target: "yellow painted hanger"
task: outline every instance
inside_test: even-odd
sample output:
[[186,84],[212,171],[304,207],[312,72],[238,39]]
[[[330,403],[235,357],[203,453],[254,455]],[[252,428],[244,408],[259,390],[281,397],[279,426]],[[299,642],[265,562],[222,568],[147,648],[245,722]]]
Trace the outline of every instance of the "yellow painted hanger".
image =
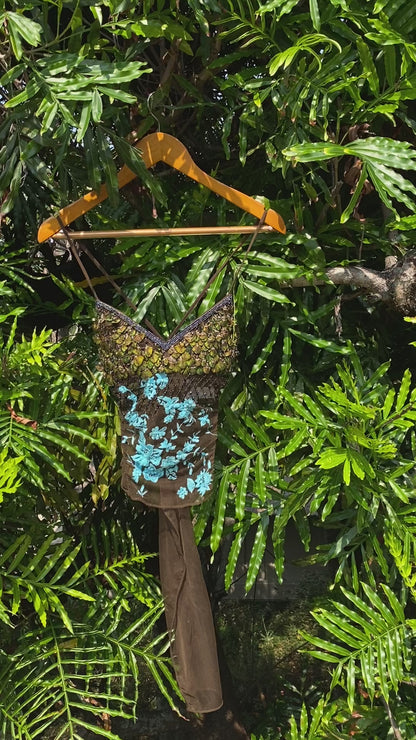
[[[147,169],[162,161],[191,178],[245,211],[260,219],[264,213],[264,208],[259,202],[235,189],[220,182],[203,171],[195,164],[185,146],[175,137],[166,133],[156,132],[146,136],[135,145],[142,153],[143,163]],[[91,191],[78,200],[61,209],[57,217],[50,217],[41,224],[38,231],[38,241],[42,242],[51,237],[57,239],[66,237],[62,230],[62,224],[66,226],[106,199],[108,195],[107,187],[103,184],[98,192]],[[193,227],[157,229],[142,229],[111,231],[95,231],[69,232],[75,238],[94,238],[168,235],[191,234],[238,233],[252,233],[259,227],[253,226],[232,226],[230,227]],[[266,214],[263,226],[258,230],[286,232],[285,225],[281,216],[273,210],[269,209]],[[117,176],[119,189],[136,178],[136,174],[124,164]]]

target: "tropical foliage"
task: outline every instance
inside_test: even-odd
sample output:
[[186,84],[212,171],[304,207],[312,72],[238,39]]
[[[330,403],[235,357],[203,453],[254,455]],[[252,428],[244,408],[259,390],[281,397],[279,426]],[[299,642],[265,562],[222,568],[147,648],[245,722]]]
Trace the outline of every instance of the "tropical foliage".
[[51,330],[32,331],[31,335],[17,337],[17,318],[25,313],[25,307],[13,306],[18,292],[4,286],[1,353],[1,441],[2,447],[1,504],[2,552],[0,558],[2,640],[0,653],[1,695],[1,734],[6,738],[58,737],[79,737],[83,727],[108,737],[118,737],[110,731],[112,718],[135,716],[139,672],[149,671],[170,703],[176,688],[165,658],[166,637],[154,627],[163,610],[158,585],[145,568],[149,555],[141,552],[125,521],[126,512],[115,501],[96,509],[90,504],[104,500],[117,474],[114,410],[104,392],[98,376],[94,377],[68,342],[51,342]]
[[[294,740],[324,737],[414,738],[415,545],[415,404],[413,324],[350,285],[337,290],[326,275],[329,266],[363,265],[383,272],[386,257],[400,258],[413,248],[416,229],[415,186],[416,12],[413,0],[321,0],[182,0],[107,0],[101,4],[3,0],[0,10],[2,76],[0,80],[1,301],[0,458],[1,575],[0,707],[4,737],[80,737],[84,731],[115,738],[117,718],[134,717],[139,673],[148,670],[172,705],[176,689],[165,658],[166,642],[158,622],[160,596],[147,553],[155,547],[146,528],[148,513],[131,508],[120,492],[117,419],[110,395],[96,367],[90,329],[92,310],[83,277],[63,242],[37,245],[36,229],[52,212],[105,181],[110,198],[79,221],[83,228],[249,222],[249,217],[171,171],[146,172],[135,144],[147,132],[159,129],[179,136],[201,167],[280,212],[288,223],[287,235],[259,235],[252,247],[234,237],[95,241],[90,250],[136,305],[135,320],[147,316],[163,333],[171,330],[208,284],[198,310],[202,312],[231,290],[234,294],[241,346],[239,367],[222,395],[215,495],[195,512],[196,539],[216,552],[232,534],[225,575],[225,588],[231,588],[244,541],[255,531],[245,582],[247,591],[253,587],[270,537],[279,579],[284,578],[286,530],[294,522],[309,562],[325,564],[332,577],[330,589],[312,608],[317,628],[304,635],[310,654],[330,670],[329,691],[299,707],[279,736]],[[87,266],[99,296],[115,304],[122,300],[92,262]],[[139,177],[119,197],[116,171],[125,162]],[[323,543],[310,553],[311,529],[321,532]]]

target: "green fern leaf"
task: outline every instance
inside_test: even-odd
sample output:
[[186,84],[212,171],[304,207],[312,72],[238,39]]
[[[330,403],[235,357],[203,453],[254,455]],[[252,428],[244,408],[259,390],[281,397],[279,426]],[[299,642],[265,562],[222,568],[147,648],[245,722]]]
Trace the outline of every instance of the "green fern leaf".
[[358,677],[362,677],[369,695],[373,698],[378,688],[387,702],[391,692],[397,692],[400,682],[404,679],[409,658],[410,644],[406,638],[412,631],[410,621],[406,620],[403,608],[395,595],[387,585],[382,587],[387,600],[387,604],[382,600],[377,592],[366,583],[361,583],[367,602],[355,594],[342,587],[343,594],[354,606],[355,610],[350,608],[339,602],[331,601],[331,610],[322,609],[313,613],[315,618],[333,640],[323,640],[315,636],[305,635],[306,639],[321,650],[310,651],[316,658],[333,663],[336,655],[339,660],[339,670],[332,684],[340,682],[341,671],[345,673],[349,705],[351,710],[354,703],[355,684]]
[[235,507],[236,518],[241,521],[245,515],[245,511],[247,488],[251,464],[251,459],[247,459],[242,462],[238,475],[236,484]]
[[248,567],[245,586],[246,593],[248,592],[253,586],[258,574],[263,557],[266,546],[267,538],[267,531],[269,522],[269,518],[267,514],[262,514],[258,523],[256,533]]

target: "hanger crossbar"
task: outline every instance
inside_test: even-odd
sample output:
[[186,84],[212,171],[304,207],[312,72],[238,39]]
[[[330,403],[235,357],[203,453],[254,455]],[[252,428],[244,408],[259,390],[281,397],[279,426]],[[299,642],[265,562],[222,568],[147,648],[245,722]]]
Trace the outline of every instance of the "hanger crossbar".
[[[197,236],[221,234],[250,234],[256,232],[270,233],[276,231],[270,226],[263,226],[259,228],[256,226],[237,226],[219,227],[183,227],[161,228],[152,228],[121,230],[67,231],[68,234],[71,238],[84,240],[89,239],[112,238],[146,237],[169,236],[184,236],[188,235]],[[55,234],[53,238],[57,240],[66,240],[67,236],[64,232],[60,231]]]

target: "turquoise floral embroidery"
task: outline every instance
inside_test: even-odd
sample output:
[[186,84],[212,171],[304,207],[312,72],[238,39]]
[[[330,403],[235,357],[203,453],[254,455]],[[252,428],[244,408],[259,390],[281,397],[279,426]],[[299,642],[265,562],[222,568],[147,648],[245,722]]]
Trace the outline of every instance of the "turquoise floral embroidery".
[[164,420],[165,423],[169,423],[173,421],[175,417],[175,414],[178,409],[180,403],[179,398],[175,397],[169,397],[158,397],[158,401],[163,407],[165,411],[165,415]]
[[206,471],[201,471],[196,478],[195,485],[200,495],[203,495],[210,490],[212,483],[212,474]]
[[179,409],[178,418],[179,420],[183,420],[186,424],[192,424],[195,420],[191,412],[193,411],[196,405],[192,399],[186,399],[178,405],[178,411]]
[[136,455],[133,456],[133,459],[137,465],[143,468],[147,467],[147,465],[152,464],[157,466],[160,465],[162,454],[162,452],[156,448],[151,444],[146,444],[142,438],[136,446]]
[[[180,487],[176,494],[182,499],[185,499],[187,495],[195,490],[202,496],[209,491],[212,485],[212,474],[206,470],[202,470],[197,476],[194,480],[191,476],[187,480],[187,487]],[[206,467],[210,467],[210,462],[208,462]]]
[[157,373],[155,377],[156,381],[157,387],[162,389],[162,390],[167,387],[169,380],[168,375],[165,373]]
[[129,424],[131,426],[143,432],[147,431],[147,423],[148,415],[139,415],[135,412],[131,411],[126,416],[126,420]]
[[192,441],[188,441],[184,444],[183,449],[183,451],[185,454],[186,455],[192,452],[194,452],[193,451],[195,447],[195,443],[190,442]]
[[152,400],[156,395],[158,389],[163,389],[167,387],[168,383],[168,376],[164,373],[158,373],[155,375],[148,379],[141,382],[141,386],[144,394],[147,399]]
[[150,435],[149,435],[152,440],[157,440],[162,439],[165,437],[166,433],[166,427],[161,428],[157,426],[151,430]]
[[[131,443],[135,451],[130,458],[133,468],[132,475],[134,482],[138,483],[142,480],[154,483],[165,477],[170,480],[176,480],[179,472],[179,465],[184,466],[188,474],[186,486],[179,487],[177,494],[180,499],[184,499],[195,491],[202,497],[210,490],[212,483],[211,463],[206,452],[200,451],[200,433],[205,435],[210,433],[207,428],[210,422],[209,409],[201,409],[196,419],[194,413],[197,403],[190,397],[181,401],[177,396],[157,395],[168,387],[169,379],[165,373],[158,373],[148,379],[141,381],[141,388],[146,399],[155,401],[165,412],[164,421],[166,425],[176,420],[176,427],[156,426],[148,430],[148,415],[137,412],[138,396],[125,386],[119,386],[118,390],[131,402],[131,406],[125,415],[125,420],[133,430],[138,431],[137,435],[125,435],[122,441]],[[180,447],[175,443],[181,435],[183,441],[184,427],[194,425],[193,432]],[[193,478],[196,454],[202,461],[202,471],[200,465],[198,474]],[[146,486],[142,484],[137,493],[143,497],[146,493]],[[196,423],[202,432],[195,431]]]
[[124,386],[120,386],[119,391],[127,394],[127,398],[133,402],[131,408],[125,417],[128,424],[136,429],[143,431],[147,431],[147,422],[148,416],[145,414],[140,416],[136,411],[138,400],[137,395],[132,392]]
[[152,399],[156,396],[157,390],[156,381],[154,377],[152,377],[145,381],[142,381],[143,392],[146,398],[148,399]]
[[[166,439],[163,439],[159,447],[162,450],[166,451],[166,452],[175,450],[175,445],[174,445]],[[179,457],[180,453],[178,452],[176,456],[177,460],[183,459]]]
[[[157,483],[160,478],[163,477],[163,471],[162,471],[151,464],[146,467],[142,472],[143,477],[150,482]],[[140,475],[139,469],[135,468],[133,472],[133,478],[137,483]]]

